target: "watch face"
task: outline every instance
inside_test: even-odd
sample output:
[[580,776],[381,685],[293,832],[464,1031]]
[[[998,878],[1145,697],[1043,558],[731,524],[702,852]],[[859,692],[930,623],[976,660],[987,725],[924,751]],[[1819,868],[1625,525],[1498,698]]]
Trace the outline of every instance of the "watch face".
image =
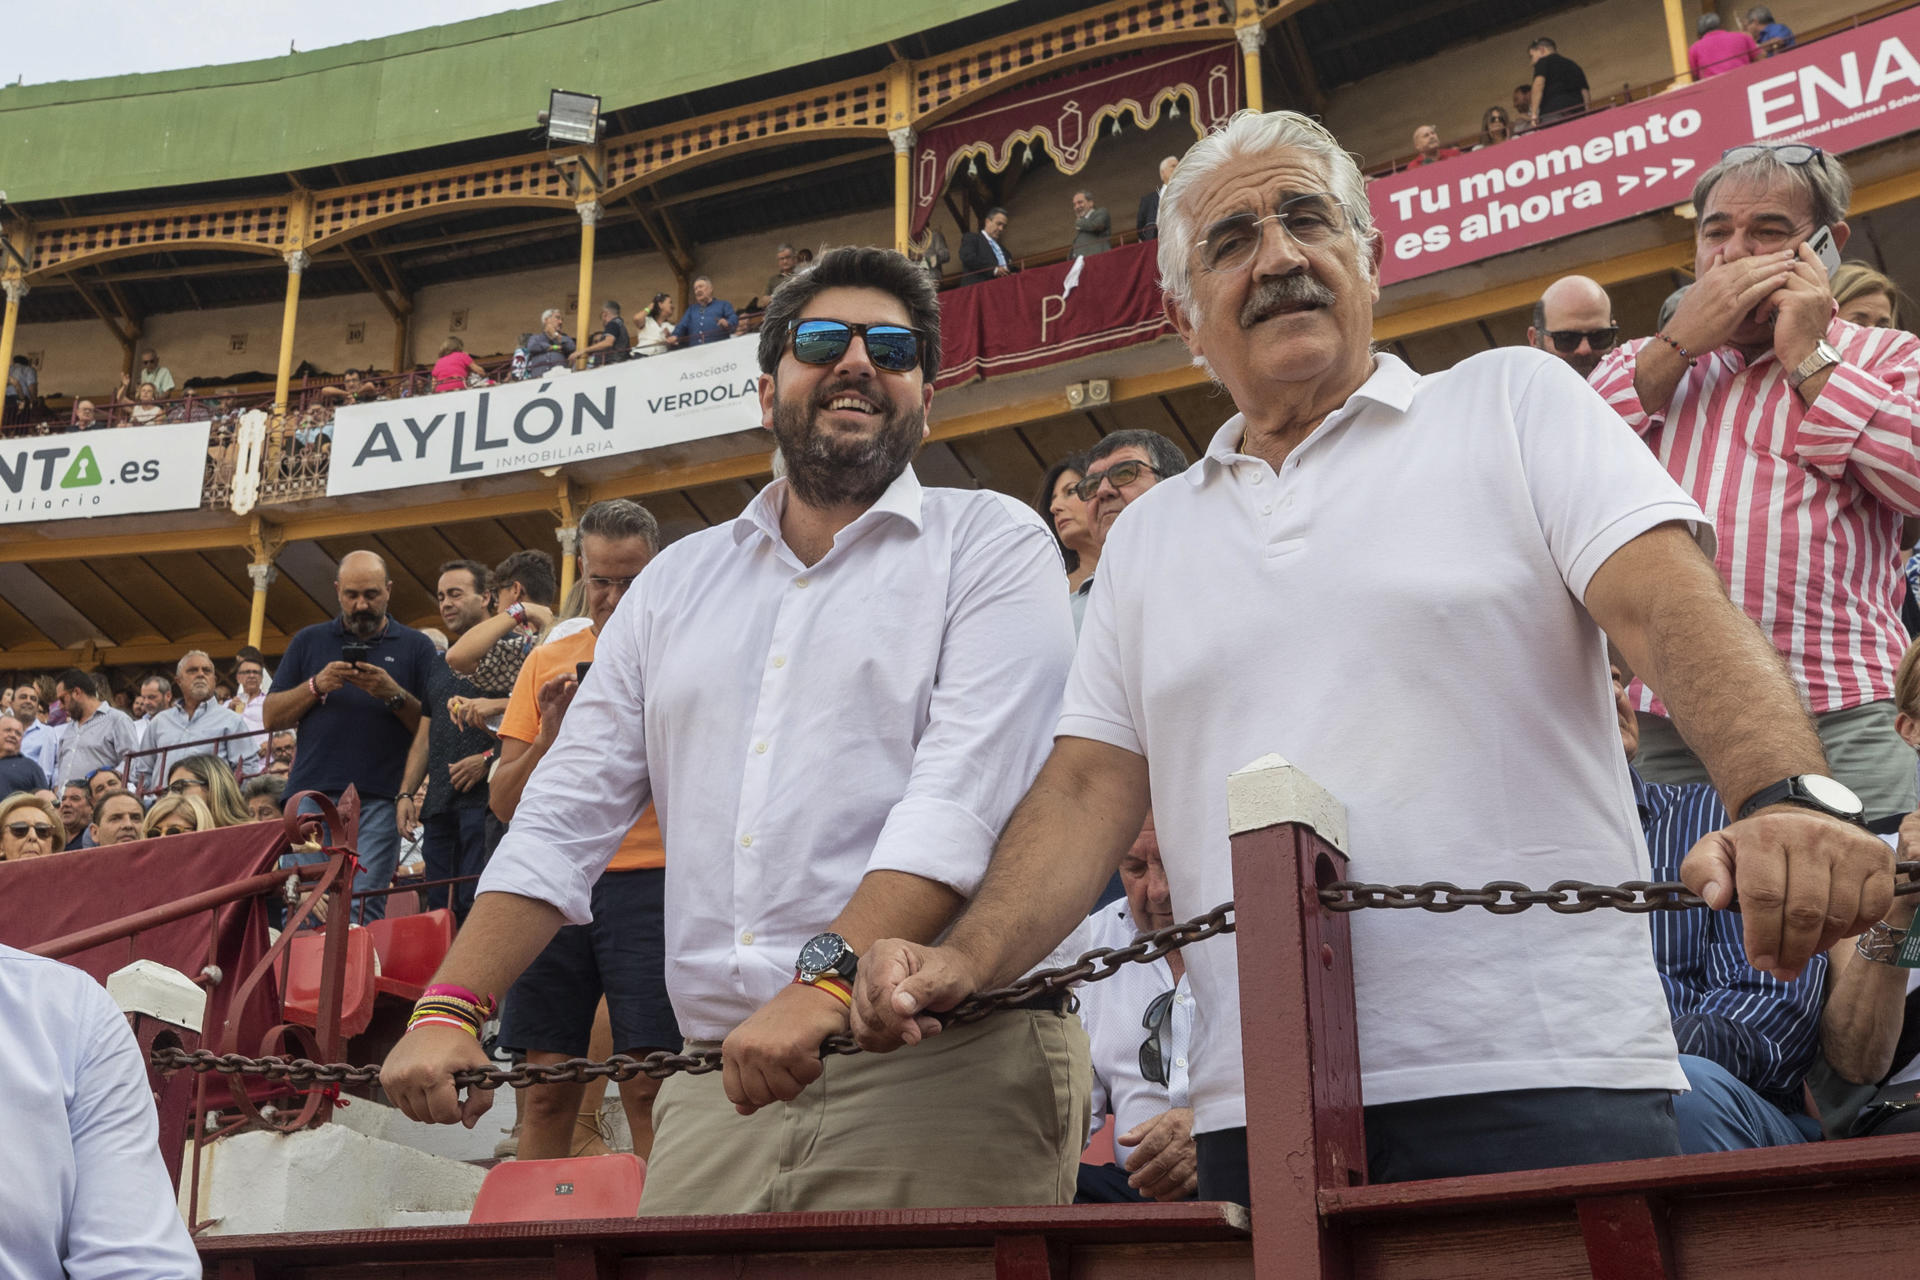
[[803,973],[810,975],[818,975],[835,969],[847,946],[840,934],[824,933],[809,940],[803,947],[799,955],[796,967]]
[[1810,798],[1831,809],[1848,816],[1860,816],[1864,811],[1864,804],[1852,790],[1834,779],[1819,775],[1803,775],[1799,780],[1800,786]]

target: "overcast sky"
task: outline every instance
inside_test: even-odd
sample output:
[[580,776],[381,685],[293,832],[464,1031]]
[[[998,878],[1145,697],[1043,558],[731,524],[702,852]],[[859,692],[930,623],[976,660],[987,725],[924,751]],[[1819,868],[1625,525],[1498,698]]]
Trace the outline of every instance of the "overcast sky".
[[289,0],[80,0],[76,3],[26,5],[26,0],[13,0],[28,9],[7,22],[7,39],[0,43],[0,83],[44,83],[253,60],[286,54],[291,42],[302,52],[528,6],[527,0],[331,0],[296,4]]

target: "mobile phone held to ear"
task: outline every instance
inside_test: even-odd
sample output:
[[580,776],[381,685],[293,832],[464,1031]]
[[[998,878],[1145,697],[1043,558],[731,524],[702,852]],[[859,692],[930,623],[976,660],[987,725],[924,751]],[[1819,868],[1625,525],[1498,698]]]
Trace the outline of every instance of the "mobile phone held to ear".
[[592,661],[585,661],[576,663],[576,681],[584,681],[592,665]]
[[368,645],[362,642],[349,642],[342,645],[342,661],[354,664],[362,663],[368,661],[370,649]]
[[1807,243],[1826,268],[1830,276],[1841,267],[1842,261],[1836,245],[1831,226],[1823,225],[1810,236]]

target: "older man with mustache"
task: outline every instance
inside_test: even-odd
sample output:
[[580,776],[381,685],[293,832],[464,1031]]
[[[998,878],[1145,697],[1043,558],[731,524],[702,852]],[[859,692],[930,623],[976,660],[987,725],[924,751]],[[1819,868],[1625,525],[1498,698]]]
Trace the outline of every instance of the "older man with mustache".
[[[1797,974],[1815,951],[1879,918],[1893,887],[1887,848],[1857,824],[1767,798],[1779,782],[1825,773],[1819,742],[1776,653],[1732,605],[1693,537],[1704,517],[1567,365],[1538,350],[1492,350],[1425,378],[1368,342],[1381,250],[1358,169],[1334,137],[1304,115],[1243,113],[1188,152],[1165,193],[1158,256],[1171,319],[1239,408],[1194,467],[1135,501],[1106,544],[1051,758],[1004,830],[981,890],[939,945],[883,939],[862,958],[856,1031],[875,1051],[945,1033],[929,1014],[1011,979],[1075,926],[1141,827],[1150,795],[1175,915],[1188,918],[1232,897],[1226,776],[1264,753],[1280,751],[1347,806],[1356,879],[1396,882],[1642,878],[1647,860],[1610,700],[1609,639],[1671,706],[1737,815],[1758,795],[1764,807],[1699,842],[1682,876],[1720,908],[1738,887],[1750,963],[1778,974]],[[1352,923],[1370,1174],[1395,1181],[1679,1153],[1669,1093],[1685,1087],[1644,921],[1606,912],[1584,918],[1359,912]],[[1187,953],[1199,1021],[1189,1059],[1201,1198],[1248,1197],[1236,951],[1206,943]]]

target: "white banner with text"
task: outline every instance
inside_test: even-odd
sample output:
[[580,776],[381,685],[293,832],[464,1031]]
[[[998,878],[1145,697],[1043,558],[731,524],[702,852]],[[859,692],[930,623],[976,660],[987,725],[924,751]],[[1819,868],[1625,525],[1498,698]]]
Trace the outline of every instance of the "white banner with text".
[[192,509],[200,506],[207,467],[210,423],[202,422],[89,430],[0,442],[0,522],[42,521]]
[[740,338],[589,370],[481,388],[342,407],[335,413],[328,496],[378,491],[557,466],[727,434],[759,426],[757,341]]

